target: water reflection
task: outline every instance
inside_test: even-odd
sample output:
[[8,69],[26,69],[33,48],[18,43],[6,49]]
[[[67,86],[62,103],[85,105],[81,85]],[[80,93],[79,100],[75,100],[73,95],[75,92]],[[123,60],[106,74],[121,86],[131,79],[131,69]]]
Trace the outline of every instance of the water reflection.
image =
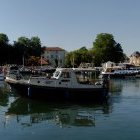
[[128,139],[139,139],[140,137],[139,131],[140,127],[140,118],[139,120],[140,112],[140,79],[131,79],[127,80],[125,79],[121,80],[111,80],[110,98],[106,101],[102,102],[78,103],[63,102],[59,103],[34,100],[30,100],[26,98],[21,98],[15,95],[15,93],[11,94],[7,89],[3,89],[4,85],[0,87],[0,129],[1,139],[8,139],[13,140],[17,139],[19,140],[24,138],[28,140],[31,139],[35,139],[35,140],[48,138],[49,139],[63,139],[74,140],[78,139],[83,140],[96,139],[101,140],[106,139],[104,140],[117,139],[121,140]]
[[111,111],[111,106],[108,102],[87,104],[79,103],[78,104],[72,103],[67,103],[69,102],[63,103],[57,103],[52,102],[48,103],[39,101],[31,100],[23,98],[18,98],[12,103],[5,114],[5,126],[9,121],[13,121],[13,118],[17,124],[22,126],[23,127],[32,126],[32,125],[40,123],[45,122],[56,125],[61,127],[80,126],[95,126],[96,124],[96,118],[98,115],[99,114],[109,114]]
[[[22,127],[31,127],[35,125],[36,124],[46,124],[46,123],[50,125],[62,127],[70,127],[74,126],[78,127],[93,126],[97,126],[97,120],[102,117],[110,116],[110,115],[114,109],[114,103],[119,103],[123,101],[121,100],[127,97],[125,96],[132,96],[136,95],[140,97],[139,92],[134,93],[132,92],[131,94],[131,91],[138,90],[140,85],[140,80],[132,80],[128,79],[130,80],[111,80],[110,83],[110,95],[111,95],[109,99],[104,101],[100,101],[87,103],[83,103],[61,102],[48,102],[35,100],[31,100],[26,98],[14,97],[14,102],[11,98],[11,94],[10,93],[10,98],[8,92],[2,91],[7,89],[5,88],[0,88],[1,97],[0,100],[0,105],[3,106],[9,104],[8,108],[5,112],[5,124],[4,122],[5,128],[9,123],[10,122],[14,122],[15,125]],[[8,101],[11,100],[11,102]]]
[[123,89],[123,87],[122,80],[118,79],[120,80],[116,79],[112,79],[111,81],[110,79],[109,87],[109,91],[113,94],[117,93],[121,93]]
[[7,105],[9,101],[8,96],[9,98],[9,91],[7,87],[8,85],[2,81],[0,81],[0,106],[7,106]]
[[115,94],[113,95],[118,94],[116,95],[122,94],[125,89],[125,91],[129,90],[130,92],[130,89],[133,93],[133,90],[139,90],[140,84],[140,79],[114,79],[110,80],[110,89],[109,89],[111,94]]

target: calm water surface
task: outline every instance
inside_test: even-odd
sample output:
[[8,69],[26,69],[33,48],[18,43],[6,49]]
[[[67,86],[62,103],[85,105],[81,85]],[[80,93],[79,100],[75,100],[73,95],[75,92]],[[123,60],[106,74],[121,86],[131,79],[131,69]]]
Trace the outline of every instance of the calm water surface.
[[140,140],[140,79],[130,79],[128,80],[112,80],[110,83],[110,96],[109,100],[102,102],[99,101],[95,103],[72,103],[64,102],[66,103],[47,102],[43,101],[31,100],[24,98],[19,97],[14,93],[9,91],[9,87],[5,82],[0,82],[0,139],[5,140],[41,140],[90,140]]

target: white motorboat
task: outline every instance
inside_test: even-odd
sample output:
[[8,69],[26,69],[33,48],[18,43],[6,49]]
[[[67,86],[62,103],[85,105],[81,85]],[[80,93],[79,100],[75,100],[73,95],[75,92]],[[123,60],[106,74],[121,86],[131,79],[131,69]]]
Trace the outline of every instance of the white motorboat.
[[[21,77],[19,73],[13,76],[14,75],[7,75],[5,81],[20,93],[25,96],[32,97],[32,98],[37,97],[46,97],[49,99],[81,99],[79,98],[86,99],[93,99],[93,97],[103,96],[106,97],[107,95],[108,87],[108,83],[106,79],[102,80],[104,81],[96,82],[84,81],[83,79],[81,80],[77,74],[78,73],[79,75],[80,71],[80,70],[69,68],[57,68],[52,77],[49,78],[45,76],[44,77],[40,76],[34,77],[36,76],[31,77],[27,80]],[[83,74],[83,70],[82,68],[82,72]]]
[[115,66],[117,67],[108,67],[104,69],[103,70],[101,73],[101,75],[105,76],[109,76],[111,78],[120,78],[131,77],[135,77],[138,73],[139,75],[139,70],[132,68],[134,69],[125,69]]

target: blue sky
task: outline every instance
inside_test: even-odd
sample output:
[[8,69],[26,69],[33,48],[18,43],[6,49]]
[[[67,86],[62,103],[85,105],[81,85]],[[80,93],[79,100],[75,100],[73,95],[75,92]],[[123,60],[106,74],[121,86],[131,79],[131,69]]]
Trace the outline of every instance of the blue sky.
[[54,47],[58,46],[63,48],[68,51],[76,50],[84,46],[91,48],[94,41],[97,35],[101,33],[109,33],[113,34],[115,41],[121,44],[124,51],[128,56],[135,51],[140,51],[139,47],[140,45],[140,0],[0,0],[0,32],[5,34],[9,37],[10,43],[18,39],[18,37],[24,36],[29,38],[33,36],[37,36],[41,39],[42,45],[50,47]]

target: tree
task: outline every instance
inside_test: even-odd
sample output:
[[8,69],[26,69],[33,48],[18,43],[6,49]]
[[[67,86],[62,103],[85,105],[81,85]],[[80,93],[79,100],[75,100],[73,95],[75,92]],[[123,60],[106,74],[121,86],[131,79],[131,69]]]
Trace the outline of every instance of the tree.
[[36,37],[31,37],[31,39],[28,38],[23,36],[18,38],[19,39],[12,44],[9,44],[9,40],[7,35],[3,33],[0,33],[0,65],[7,64],[16,64],[20,65],[23,64],[23,55],[26,60],[27,63],[29,61],[27,60],[31,57],[29,56],[41,57],[41,54],[43,54],[44,50],[45,49],[41,48],[41,43],[40,38],[35,36]]
[[23,56],[29,57],[29,53],[30,43],[30,39],[26,37],[19,37],[17,42],[18,44],[18,46],[23,54],[22,56],[25,55]]
[[30,56],[29,52],[30,44],[30,39],[29,39],[26,37],[19,37],[17,41],[14,41],[13,48],[14,46],[14,53],[17,55],[14,55],[14,59],[16,64],[22,64],[23,62],[23,58],[26,58],[26,61]]
[[30,40],[30,45],[31,49],[30,47],[31,51],[30,53],[32,53],[29,55],[38,56],[38,57],[41,56],[41,42],[39,37],[32,37]]
[[0,33],[0,43],[3,44],[8,44],[9,40],[7,35],[2,33]]
[[124,55],[123,50],[120,44],[115,41],[113,36],[112,34],[104,33],[100,33],[102,34],[98,34],[95,40],[95,42],[93,42],[94,59],[94,62],[95,66],[99,66],[103,63],[108,62],[106,61],[111,61],[116,62],[116,63],[124,60]]
[[8,49],[9,43],[8,45],[9,40],[7,35],[2,33],[0,33],[0,63],[1,65],[5,63],[6,63],[8,56],[9,55],[6,55],[8,51]]
[[66,56],[65,60],[66,58],[65,63],[65,67],[72,67],[73,63],[73,61],[72,61],[74,57],[72,56],[74,55],[73,52],[70,52],[66,54]]
[[14,57],[14,61],[15,59],[17,64],[22,64],[23,56],[25,60],[25,63],[29,61],[27,60],[30,59],[30,56],[40,57],[41,55],[41,42],[39,38],[37,37],[33,37],[30,39],[26,37],[19,37],[17,41],[15,41],[13,46],[14,46],[16,52],[14,52],[18,54],[15,56]]
[[83,47],[78,50],[73,51],[68,53],[66,56],[66,66],[69,67],[74,67],[72,66],[77,67],[82,63],[89,63],[93,62],[93,56],[91,52],[92,51],[90,51],[85,47]]

